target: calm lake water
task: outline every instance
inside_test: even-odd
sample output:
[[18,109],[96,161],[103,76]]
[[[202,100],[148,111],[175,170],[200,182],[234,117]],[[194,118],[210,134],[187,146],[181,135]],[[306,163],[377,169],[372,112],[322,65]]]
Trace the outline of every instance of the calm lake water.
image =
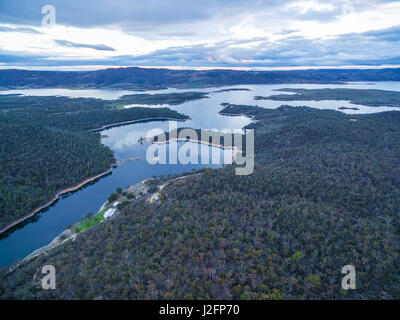
[[[9,265],[19,259],[23,258],[35,250],[49,243],[69,225],[74,223],[89,212],[96,213],[109,196],[118,187],[124,188],[150,177],[186,172],[203,167],[220,167],[220,165],[182,164],[151,165],[145,160],[145,156],[148,144],[141,144],[137,142],[140,137],[145,137],[149,130],[156,128],[167,131],[169,122],[154,122],[140,123],[103,130],[101,134],[107,136],[101,141],[113,150],[117,159],[123,161],[111,174],[88,185],[75,192],[63,196],[55,204],[24,223],[13,229],[0,239],[0,267]],[[230,88],[247,88],[252,91],[235,91],[210,93],[209,98],[184,103],[170,108],[189,116],[192,119],[184,122],[178,122],[178,126],[208,129],[240,129],[250,123],[249,119],[241,116],[237,117],[224,116],[217,114],[222,108],[220,104],[225,102],[239,104],[257,105],[266,108],[276,108],[283,104],[298,106],[307,106],[323,109],[336,109],[342,106],[359,108],[360,110],[344,110],[349,114],[356,114],[378,112],[400,109],[385,107],[378,108],[355,105],[345,101],[296,101],[284,102],[268,100],[255,101],[253,97],[259,95],[266,96],[280,93],[273,90],[284,88],[345,88],[376,89],[400,91],[400,82],[378,82],[376,83],[354,83],[343,85],[311,85],[307,84],[255,85],[246,85],[216,88],[194,89],[170,89],[155,91],[148,91],[144,93],[164,93],[190,91],[212,92]],[[89,97],[107,99],[116,99],[123,95],[144,92],[121,90],[94,90],[44,89],[2,90],[0,94],[20,93],[26,95],[50,96]],[[144,159],[126,162],[125,159],[137,157]],[[203,150],[210,152],[217,149],[203,146]]]

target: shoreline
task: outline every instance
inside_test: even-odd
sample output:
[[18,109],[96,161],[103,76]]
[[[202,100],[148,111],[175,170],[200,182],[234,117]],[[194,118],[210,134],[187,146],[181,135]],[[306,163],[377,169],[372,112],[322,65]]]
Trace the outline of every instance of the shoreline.
[[[111,168],[95,176],[87,178],[76,185],[62,189],[56,192],[54,196],[46,203],[34,209],[27,214],[11,222],[4,227],[0,231],[0,236],[19,224],[27,220],[48,207],[57,201],[61,195],[78,190],[78,189],[87,184],[112,172],[114,167],[119,164],[118,159],[116,163],[112,164]],[[94,132],[101,131],[108,128],[126,124],[130,124],[145,121],[169,121],[167,120],[176,121],[185,121],[189,119],[181,119],[161,117],[160,118],[154,117],[156,118],[146,118],[115,123],[104,125],[102,127],[89,130],[87,132]]]
[[190,142],[194,143],[203,144],[210,146],[219,148],[224,149],[236,149],[237,151],[241,151],[235,146],[224,146],[220,144],[216,144],[212,143],[206,141],[189,139],[181,138],[174,138],[176,139],[172,139],[164,141],[159,141],[151,142],[146,139],[142,139],[138,141],[141,142],[143,142],[160,144],[164,144],[172,142]]
[[114,163],[111,168],[97,175],[87,178],[76,185],[71,187],[68,187],[59,191],[57,191],[53,198],[45,204],[36,208],[29,213],[18,219],[10,223],[4,227],[0,231],[0,235],[1,235],[9,230],[14,227],[32,217],[41,211],[45,209],[54,203],[58,200],[60,196],[77,190],[85,185],[106,175],[112,172],[113,168],[116,168]]
[[188,142],[206,145],[213,147],[219,148],[223,150],[228,149],[232,149],[233,151],[232,159],[231,164],[233,164],[236,158],[237,154],[243,152],[235,146],[224,146],[220,144],[216,144],[205,141],[199,140],[186,139],[182,138],[181,139],[177,138],[171,140],[163,141],[159,141],[153,142],[149,141],[145,138],[143,139],[139,139],[139,142],[144,142],[152,144],[154,143],[159,144],[166,144],[172,142]]
[[190,120],[190,118],[189,117],[184,119],[173,118],[163,117],[154,117],[152,118],[144,118],[135,120],[131,120],[115,123],[104,125],[101,127],[93,129],[88,130],[87,132],[95,132],[100,131],[114,127],[129,124],[133,124],[138,122],[151,121],[169,121],[167,120],[173,121],[177,121],[181,122],[183,121]]
[[[117,159],[117,162],[112,164],[111,168],[95,176],[87,178],[76,185],[62,189],[56,192],[54,196],[46,203],[34,209],[30,212],[19,218],[11,222],[1,229],[0,230],[0,236],[7,232],[12,228],[34,216],[41,211],[45,209],[50,206],[58,200],[61,195],[71,192],[75,191],[87,184],[112,172],[113,168],[120,163]],[[147,118],[127,121],[105,125],[99,128],[88,130],[88,132],[94,132],[101,131],[108,128],[126,124],[130,124],[138,122],[147,121],[157,120],[162,121],[162,120],[167,121],[167,120],[176,121],[185,121],[189,119],[181,119],[160,117],[160,118],[154,117],[156,118]]]
[[255,115],[242,114],[238,114],[226,113],[221,111],[219,112],[218,113],[218,114],[226,116],[243,116],[248,118],[252,121],[258,121],[256,120],[255,119]]
[[[71,240],[75,240],[77,238],[78,234],[69,229],[65,229],[65,230],[55,237],[50,243],[39,248],[33,251],[16,264],[13,264],[8,267],[10,272],[15,271],[21,264],[26,263],[35,258],[43,254],[47,254],[51,250]],[[169,179],[163,184],[158,186],[159,191],[155,193],[151,194],[147,197],[146,201],[152,202],[151,199],[155,194],[160,192],[174,181],[184,179],[201,174],[202,173],[195,173],[193,174],[185,175],[174,178]],[[127,187],[124,191],[135,185],[141,185],[154,178],[147,178],[133,185]],[[98,212],[102,211],[107,204],[108,200],[99,208]],[[88,231],[86,229],[80,233]],[[64,239],[60,238],[64,235],[65,237]],[[135,199],[130,201],[130,202],[135,201]]]
[[[112,172],[113,168],[121,163],[118,159],[117,161],[112,164],[111,168],[99,174],[85,179],[77,184],[77,185],[56,191],[55,195],[46,203],[34,209],[28,213],[21,217],[9,223],[3,227],[0,231],[0,236],[21,223],[31,218],[41,211],[52,205],[54,203],[59,199],[61,195],[71,192],[75,191],[87,184],[108,174]],[[108,128],[122,125],[126,124],[130,124],[145,121],[163,121],[161,120],[168,121],[168,120],[175,121],[185,121],[191,118],[183,119],[179,119],[162,117],[158,118],[156,117],[154,118],[147,118],[120,122],[103,125],[102,127],[88,130],[88,132],[94,132],[101,131]]]
[[[102,177],[112,172],[114,168],[120,164],[119,160],[115,161],[109,169],[97,175],[87,178],[76,185],[57,191],[53,197],[46,203],[34,209],[27,214],[15,220],[8,224],[0,230],[0,236],[21,223],[31,218],[41,211],[52,205],[59,200],[60,196],[77,190],[89,183]],[[147,121],[178,121],[182,122],[190,119],[191,118],[181,119],[162,117],[154,117],[152,118],[145,118],[115,123],[104,125],[98,128],[88,130],[87,132],[96,132],[113,127]],[[207,145],[212,147],[216,147],[224,150],[232,148],[233,152],[231,164],[233,164],[236,158],[236,155],[242,151],[235,146],[225,146],[204,141],[198,140],[176,139],[163,142],[154,142],[157,143],[167,143],[175,141],[183,141]],[[143,138],[142,142],[152,143]],[[231,114],[227,114],[219,113],[223,115],[233,115]],[[151,178],[148,178],[142,181],[144,182]],[[101,208],[103,208],[107,201],[105,202]],[[35,251],[30,254],[30,255],[36,252]],[[36,250],[42,249],[40,248]]]
[[[34,209],[27,214],[11,222],[1,229],[0,230],[0,236],[19,224],[31,218],[41,211],[45,209],[50,206],[58,200],[61,195],[71,192],[75,191],[87,184],[112,172],[112,171],[115,166],[115,162],[111,167],[111,168],[95,176],[90,177],[82,181],[76,185],[71,187],[66,188],[56,192],[54,196],[46,203]],[[189,118],[185,119],[181,119],[161,117],[155,117],[151,118],[146,118],[115,123],[104,125],[98,128],[88,130],[87,132],[94,132],[101,131],[108,128],[127,124],[131,124],[139,122],[148,121],[169,121],[178,121],[182,122],[191,119]],[[234,162],[237,154],[242,151],[233,146],[224,146],[203,141],[198,140],[176,139],[174,140],[170,140],[163,142],[155,142],[158,143],[168,143],[174,141],[185,141],[202,144],[223,149],[233,149],[234,153],[232,159],[232,164]],[[232,114],[226,114],[219,112],[222,115],[230,115],[237,116]],[[151,143],[145,139],[142,139],[141,142],[146,142]],[[117,161],[117,165],[120,163]]]

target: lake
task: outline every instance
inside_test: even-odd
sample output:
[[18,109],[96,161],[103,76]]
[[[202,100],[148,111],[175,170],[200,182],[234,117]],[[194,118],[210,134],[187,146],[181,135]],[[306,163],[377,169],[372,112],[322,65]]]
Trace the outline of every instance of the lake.
[[[8,266],[17,260],[25,257],[33,251],[49,243],[70,225],[78,221],[89,212],[96,213],[111,193],[119,187],[124,188],[150,177],[186,172],[205,167],[217,168],[222,165],[189,164],[185,165],[180,164],[150,165],[145,159],[146,152],[148,145],[138,143],[138,139],[145,136],[149,130],[156,128],[168,131],[168,122],[155,121],[155,122],[138,123],[109,129],[102,131],[102,142],[114,152],[116,159],[123,161],[112,173],[91,183],[76,191],[63,196],[50,207],[42,211],[27,221],[12,229],[0,239],[0,267]],[[379,82],[375,83],[353,83],[342,85],[283,84],[279,85],[245,85],[213,88],[195,89],[168,89],[156,91],[148,91],[144,93],[164,93],[192,91],[210,92],[233,88],[247,88],[252,91],[240,91],[218,92],[211,93],[208,98],[184,103],[170,108],[187,115],[192,119],[182,122],[178,122],[178,127],[187,127],[207,129],[240,129],[250,123],[249,119],[242,116],[234,117],[217,114],[222,108],[221,103],[257,105],[266,108],[276,108],[283,104],[295,106],[308,106],[321,109],[336,109],[342,106],[347,107],[356,107],[361,110],[343,110],[349,114],[358,114],[378,112],[400,109],[387,107],[370,107],[351,104],[347,101],[292,101],[286,102],[267,100],[254,101],[254,96],[260,95],[265,96],[280,93],[273,90],[281,88],[341,88],[376,89],[400,91],[400,82]],[[140,93],[145,92],[122,90],[106,90],[34,89],[0,91],[0,94],[20,93],[26,95],[49,96],[89,97],[105,99],[118,99],[121,95]],[[125,159],[138,157],[143,160],[125,161]],[[212,147],[206,147],[208,153],[217,150]],[[224,152],[231,151],[221,151],[221,158]],[[156,105],[148,107],[161,107]]]

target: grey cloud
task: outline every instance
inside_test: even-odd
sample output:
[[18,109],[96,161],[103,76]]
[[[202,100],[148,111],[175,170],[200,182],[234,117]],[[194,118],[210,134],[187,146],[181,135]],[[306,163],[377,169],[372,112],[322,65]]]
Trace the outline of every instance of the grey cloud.
[[[351,65],[378,65],[391,64],[400,65],[400,41],[388,41],[385,35],[393,35],[400,31],[400,27],[357,34],[353,33],[340,36],[330,39],[308,39],[298,36],[290,36],[274,43],[267,38],[256,38],[238,41],[232,40],[222,41],[212,45],[197,45],[177,47],[172,47],[139,56],[121,55],[94,61],[79,59],[71,61],[62,61],[53,56],[34,56],[24,53],[0,52],[0,61],[7,63],[17,63],[27,65],[58,66],[95,65],[117,65],[170,66],[174,65],[192,67],[200,66],[217,67],[236,67],[241,66],[256,67],[323,66],[330,65],[334,66]],[[248,43],[252,47],[239,47],[234,45]]]
[[[400,41],[390,41],[400,35],[400,25],[399,27],[360,33],[351,33],[329,39],[309,39],[299,36],[289,36],[274,43],[265,37],[261,37],[242,40],[231,39],[219,42],[213,45],[198,45],[175,47],[171,47],[140,56],[121,55],[94,61],[79,59],[71,61],[63,61],[54,56],[36,56],[23,52],[0,52],[0,61],[7,63],[17,63],[26,65],[59,66],[69,65],[73,66],[81,64],[90,65],[117,65],[170,66],[174,65],[192,67],[200,66],[219,67],[247,66],[252,67],[313,66],[367,65],[400,64]],[[93,45],[77,44],[62,40],[58,40],[59,45],[93,47]],[[249,44],[249,47],[237,46],[237,44]]]
[[298,32],[298,30],[292,29],[284,29],[279,32],[274,33],[276,34],[279,35],[286,35]]
[[[338,18],[342,11],[344,5],[350,4],[358,11],[373,8],[378,3],[387,2],[383,0],[343,0],[334,2],[329,0],[315,0],[319,3],[329,4],[333,9],[319,11],[311,8],[305,12],[299,12],[297,7],[287,8],[288,4],[298,2],[298,0],[160,0],[121,0],[117,1],[101,0],[74,1],[52,0],[50,4],[56,8],[56,20],[58,24],[80,27],[90,27],[105,26],[120,29],[127,33],[153,40],[170,38],[205,39],[209,36],[222,35],[231,27],[244,21],[249,18],[256,27],[269,29],[276,27],[284,30],[291,27],[289,21],[298,20],[315,20],[321,23],[331,21]],[[9,23],[40,26],[42,18],[41,8],[50,2],[44,0],[0,0],[0,22]]]
[[[245,2],[238,0],[204,0],[200,1],[182,0],[168,0],[162,1],[156,0],[138,1],[121,0],[117,2],[113,2],[106,0],[70,1],[56,0],[52,0],[51,3],[56,9],[57,19],[59,23],[78,26],[92,26],[123,23],[130,22],[147,22],[160,24],[164,24],[170,22],[174,23],[178,21],[192,21],[202,19],[206,19],[216,14],[221,11],[231,11],[239,7],[248,11],[253,7],[263,5],[272,7],[276,3],[282,2],[281,0],[275,1],[269,0],[265,1],[249,0]],[[22,0],[18,1],[12,0],[2,0],[0,4],[0,21],[4,21],[10,23],[21,23],[21,21],[30,21],[31,24],[36,25],[40,24],[42,15],[41,10],[42,6],[48,4],[47,1],[42,1]]]
[[[15,59],[22,63],[42,65],[69,65],[88,64],[119,65],[142,65],[221,66],[300,66],[309,65],[314,66],[356,64],[400,64],[400,26],[382,30],[376,30],[363,33],[351,33],[328,39],[309,39],[294,35],[297,30],[292,30],[287,22],[292,19],[326,21],[331,21],[340,15],[344,5],[352,5],[355,10],[366,10],[386,1],[371,0],[355,1],[351,0],[334,2],[326,0],[317,0],[321,3],[333,4],[332,9],[317,11],[313,9],[300,13],[293,9],[287,9],[286,4],[295,1],[251,0],[205,0],[201,1],[179,0],[118,1],[112,2],[104,0],[70,1],[52,0],[51,3],[56,7],[57,23],[85,27],[104,25],[111,25],[136,34],[142,34],[149,40],[160,38],[189,38],[205,40],[209,37],[213,38],[226,39],[213,45],[196,45],[181,47],[171,47],[140,56],[122,55],[94,61],[79,59],[72,61],[62,61],[53,56],[45,57],[8,52],[1,55],[0,60],[6,63]],[[27,25],[40,25],[42,17],[41,7],[48,3],[44,1],[23,0],[19,1],[0,0],[0,21],[7,23],[19,23]],[[257,37],[239,40],[230,38],[231,34],[223,32],[233,26],[238,25],[248,18],[259,29],[277,26],[275,34],[284,36],[280,41],[273,42],[267,37]],[[54,40],[58,45],[79,48],[89,48],[97,50],[115,51],[114,48],[101,44],[92,45],[72,42],[64,40]],[[15,31],[21,27],[3,31]]]
[[193,23],[210,21],[217,17],[222,20],[236,17],[239,21],[243,15],[261,12],[273,12],[292,0],[200,0],[132,0],[121,0],[117,1],[101,0],[76,1],[54,0],[49,2],[42,0],[38,1],[30,0],[0,0],[0,21],[5,23],[26,24],[39,26],[42,18],[41,10],[42,6],[50,3],[56,10],[56,19],[59,24],[83,27],[114,25],[130,32],[150,32],[163,26],[175,26],[183,24],[187,26],[184,30],[190,30]]
[[41,32],[35,30],[35,29],[27,27],[17,27],[13,28],[2,26],[0,26],[0,32],[15,32],[28,33],[37,34],[41,34]]
[[28,65],[46,65],[46,59],[51,58],[51,56],[49,55],[39,55],[24,51],[15,51],[0,49],[0,61],[3,63],[9,64]]
[[393,27],[382,30],[377,30],[366,32],[362,35],[365,37],[373,37],[381,41],[385,40],[386,41],[391,41],[389,42],[396,41],[394,42],[400,41],[400,26],[395,26],[397,27]]
[[339,6],[336,9],[324,11],[308,10],[304,13],[296,15],[292,15],[297,19],[302,20],[312,20],[322,22],[330,22],[333,20],[337,19],[337,17],[341,14],[342,10]]
[[205,46],[201,45],[169,48],[138,57],[118,57],[132,64],[154,65],[219,66],[302,66],[306,65],[315,66],[331,65],[335,66],[344,65],[365,65],[400,64],[400,43],[396,41],[389,41],[384,35],[394,36],[398,32],[400,36],[400,27],[373,32],[354,34],[348,34],[327,40],[315,39],[311,40],[298,36],[288,37],[277,42],[272,42],[265,38],[256,38],[247,40],[248,43],[254,42],[256,44],[248,48],[235,47],[235,43],[247,43],[243,40],[239,41],[230,40],[218,43],[213,46]]
[[88,48],[97,50],[110,51],[115,51],[115,49],[109,46],[102,44],[97,44],[93,45],[89,44],[84,44],[76,43],[64,40],[54,40],[56,43],[62,46],[78,48]]

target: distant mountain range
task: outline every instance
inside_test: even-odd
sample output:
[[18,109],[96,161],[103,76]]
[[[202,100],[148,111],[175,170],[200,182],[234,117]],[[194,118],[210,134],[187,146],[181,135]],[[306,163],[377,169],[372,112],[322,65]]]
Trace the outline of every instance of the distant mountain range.
[[0,89],[31,88],[55,88],[59,87],[70,88],[105,88],[128,89],[161,89],[166,87],[189,88],[226,85],[261,84],[302,83],[338,83],[360,81],[400,81],[400,68],[366,70],[354,69],[339,69],[280,71],[247,71],[225,70],[179,70],[148,68],[128,67],[126,68],[113,68],[94,71],[35,71],[12,69],[0,70]]

